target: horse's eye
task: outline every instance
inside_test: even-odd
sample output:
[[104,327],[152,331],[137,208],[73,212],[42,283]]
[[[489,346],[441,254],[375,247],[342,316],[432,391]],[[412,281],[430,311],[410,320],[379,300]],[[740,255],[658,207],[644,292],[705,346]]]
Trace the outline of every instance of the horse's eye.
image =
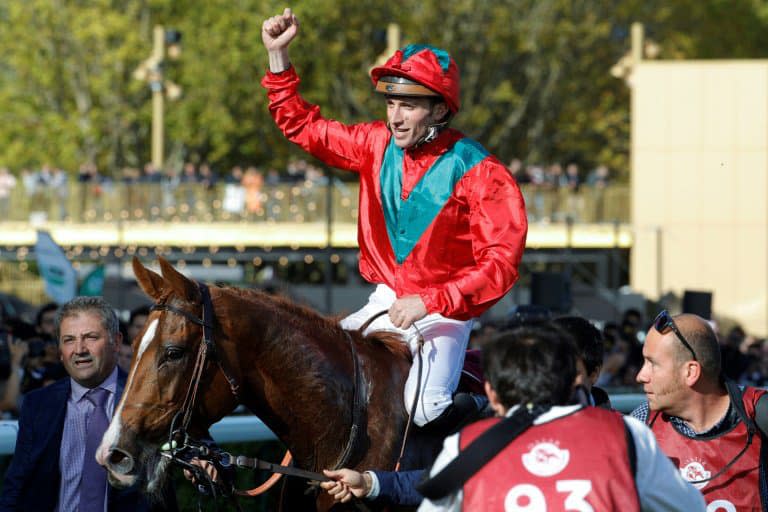
[[185,352],[183,348],[171,346],[166,348],[165,353],[165,359],[169,361],[176,361],[182,358]]

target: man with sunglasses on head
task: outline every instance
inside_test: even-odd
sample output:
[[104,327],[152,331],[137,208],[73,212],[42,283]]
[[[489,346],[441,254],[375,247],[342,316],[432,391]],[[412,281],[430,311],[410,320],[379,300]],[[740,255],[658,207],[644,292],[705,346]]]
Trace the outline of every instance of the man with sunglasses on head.
[[[269,69],[261,84],[267,89],[271,116],[287,138],[328,165],[357,173],[360,179],[358,236],[361,276],[376,287],[365,306],[342,320],[341,325],[347,329],[388,330],[401,334],[415,353],[419,336],[425,340],[422,379],[415,364],[405,384],[404,401],[409,408],[417,401],[413,422],[436,433],[446,433],[480,412],[485,403],[465,394],[453,396],[458,384],[473,320],[499,301],[515,283],[528,229],[523,197],[512,175],[502,163],[479,144],[448,125],[460,109],[459,68],[447,51],[427,45],[409,45],[397,51],[382,65],[371,69],[372,84],[386,108],[386,120],[347,125],[321,116],[320,108],[305,101],[299,94],[299,77],[289,58],[288,47],[299,32],[299,21],[289,8],[263,22],[262,39],[269,56]],[[377,316],[385,310],[389,316]]]
[[708,511],[731,512],[746,510],[768,510],[768,482],[766,475],[768,416],[768,399],[765,391],[750,387],[741,388],[722,376],[719,344],[715,332],[704,318],[690,314],[672,316],[662,310],[648,332],[643,348],[644,363],[636,379],[643,386],[648,400],[631,414],[650,426],[663,450],[680,469],[682,475],[702,492],[708,504]]

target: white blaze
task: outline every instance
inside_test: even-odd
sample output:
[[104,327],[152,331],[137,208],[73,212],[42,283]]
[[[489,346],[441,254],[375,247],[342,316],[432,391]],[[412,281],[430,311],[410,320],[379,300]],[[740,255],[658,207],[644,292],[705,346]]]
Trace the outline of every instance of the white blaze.
[[137,361],[128,377],[127,382],[120,401],[116,408],[111,422],[108,429],[105,433],[97,453],[105,457],[110,447],[114,445],[120,436],[121,426],[120,415],[123,408],[125,399],[131,387],[136,370],[139,366],[141,358],[143,354],[155,336],[158,320],[154,319],[148,327],[141,341],[136,357]]

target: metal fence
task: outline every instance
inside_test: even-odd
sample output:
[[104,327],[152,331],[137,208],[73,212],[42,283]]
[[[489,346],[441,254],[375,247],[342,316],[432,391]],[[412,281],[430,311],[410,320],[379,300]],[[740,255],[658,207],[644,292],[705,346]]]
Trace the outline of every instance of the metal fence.
[[[217,443],[221,444],[237,442],[268,441],[275,441],[276,437],[258,417],[250,415],[241,416],[227,416],[212,426],[210,430],[212,436]],[[15,420],[0,421],[0,455],[14,454],[18,425]],[[629,413],[645,399],[645,394],[612,394],[610,397],[613,407],[620,412]]]
[[[8,197],[0,197],[0,221],[65,221],[80,223],[126,220],[207,222],[249,220],[262,220],[278,222],[311,222],[324,221],[328,218],[327,199],[331,198],[332,220],[338,222],[356,221],[357,215],[358,184],[334,180],[330,192],[326,181],[304,181],[247,187],[235,183],[220,183],[210,187],[197,183],[122,183],[118,182],[92,183],[66,183],[59,187],[14,188]],[[534,222],[627,222],[629,218],[629,186],[613,185],[603,188],[583,186],[578,189],[554,188],[524,184],[522,188],[530,220]]]

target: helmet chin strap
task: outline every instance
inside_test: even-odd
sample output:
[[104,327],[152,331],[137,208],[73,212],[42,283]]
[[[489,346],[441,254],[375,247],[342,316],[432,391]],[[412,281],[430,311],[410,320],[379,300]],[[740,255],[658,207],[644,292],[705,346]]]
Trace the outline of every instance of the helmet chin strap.
[[[442,130],[446,128],[449,123],[449,119],[443,122],[430,125],[427,128],[424,135],[412,145],[405,149],[414,149],[430,142],[436,139]],[[389,122],[386,123],[388,129],[392,132],[392,128]]]
[[[433,123],[428,126],[424,134],[411,148],[416,148],[432,141],[436,139],[442,130],[446,128],[451,120],[453,114],[447,113],[441,117],[442,121]],[[434,104],[430,110],[430,116],[435,115],[435,107]]]
[[424,135],[420,140],[415,143],[413,147],[417,147],[421,145],[426,144],[436,139],[439,134],[448,124],[448,122],[444,122],[442,123],[434,124],[429,126],[426,131]]

